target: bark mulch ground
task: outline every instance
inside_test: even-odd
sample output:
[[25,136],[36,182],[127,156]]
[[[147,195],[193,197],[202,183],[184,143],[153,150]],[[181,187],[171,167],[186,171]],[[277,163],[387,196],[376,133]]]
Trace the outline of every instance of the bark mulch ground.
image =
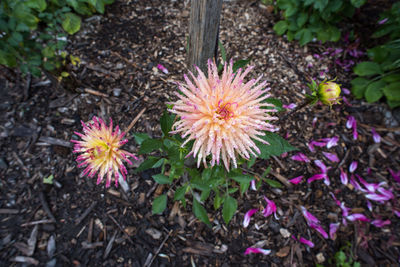
[[[2,266],[36,265],[43,266],[299,266],[331,265],[335,253],[348,244],[347,253],[366,266],[399,266],[400,220],[392,213],[400,204],[397,197],[387,205],[373,204],[373,212],[368,211],[364,196],[350,186],[341,185],[339,168],[347,169],[352,161],[358,161],[358,173],[370,182],[386,182],[396,192],[398,188],[387,169],[400,170],[399,137],[399,111],[389,111],[384,103],[369,104],[347,96],[351,105],[338,105],[331,110],[326,106],[306,107],[285,120],[277,122],[281,135],[310,158],[311,162],[301,164],[289,158],[297,152],[284,157],[275,157],[267,161],[259,160],[251,170],[260,176],[269,165],[272,171],[267,178],[283,181],[302,175],[306,178],[298,185],[275,188],[265,184],[257,191],[248,191],[239,201],[239,210],[227,227],[223,222],[220,211],[213,211],[212,203],[206,204],[214,227],[209,228],[194,217],[189,206],[187,210],[171,200],[163,215],[151,215],[151,201],[166,189],[152,181],[152,171],[134,174],[134,169],[144,160],[143,155],[129,170],[127,187],[105,189],[86,177],[80,177],[69,140],[78,138],[72,132],[81,130],[80,120],[87,121],[95,115],[107,119],[111,116],[124,130],[140,112],[145,111],[128,134],[130,141],[123,149],[136,153],[138,149],[132,138],[132,132],[144,132],[153,137],[160,137],[159,118],[177,87],[174,82],[180,81],[187,70],[185,61],[190,1],[117,1],[107,8],[106,15],[87,18],[81,32],[71,38],[68,51],[82,60],[80,67],[68,67],[72,77],[62,88],[56,88],[46,79],[21,79],[18,73],[1,67],[0,84],[0,262]],[[271,93],[285,104],[293,103],[300,105],[306,92],[305,77],[335,79],[349,89],[350,74],[337,67],[329,56],[318,60],[312,55],[323,53],[331,44],[312,43],[304,47],[276,36],[272,28],[278,16],[259,6],[259,1],[224,1],[221,21],[220,40],[233,60],[249,58],[255,67],[252,78],[262,74],[270,82]],[[304,206],[318,218],[326,231],[330,223],[342,221],[341,212],[329,193],[333,193],[356,213],[392,220],[390,225],[380,228],[364,223],[352,222],[340,227],[334,240],[326,239],[308,227],[299,207]],[[264,195],[276,202],[278,219],[254,215],[248,228],[242,227],[243,213],[252,208],[263,208],[266,204],[263,199]],[[323,181],[305,182],[319,170],[313,162],[317,158],[329,166],[330,185],[326,186]],[[316,152],[310,152],[307,146],[310,140],[339,136],[339,145],[329,149],[316,147]],[[270,255],[243,255],[248,246],[257,246],[273,250]],[[358,140],[352,139],[352,131],[344,127],[350,114],[358,121]],[[292,235],[305,237],[315,242],[315,248],[310,248],[293,240]],[[337,153],[340,163],[332,163],[323,157],[322,151]],[[383,139],[380,144],[373,143],[370,127],[375,127]],[[163,64],[169,71],[168,75],[157,70],[157,64]],[[373,18],[360,15],[360,24]],[[53,178],[53,184],[43,183],[48,177]],[[377,16],[372,6],[371,16]]]

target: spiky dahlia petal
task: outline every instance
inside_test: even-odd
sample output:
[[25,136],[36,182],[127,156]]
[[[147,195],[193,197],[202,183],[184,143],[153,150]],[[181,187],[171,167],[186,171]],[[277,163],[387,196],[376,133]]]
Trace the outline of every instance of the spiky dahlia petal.
[[88,123],[81,122],[83,129],[83,134],[76,132],[74,133],[82,138],[83,141],[70,140],[74,145],[74,153],[82,153],[75,159],[79,162],[78,167],[87,167],[82,171],[82,176],[88,175],[91,179],[98,173],[96,183],[100,184],[106,176],[106,187],[110,186],[113,177],[114,175],[115,185],[118,185],[119,172],[121,172],[125,180],[128,173],[124,165],[124,161],[131,165],[133,164],[129,158],[138,159],[131,153],[119,148],[129,140],[123,138],[125,133],[120,131],[119,126],[117,126],[113,131],[113,123],[111,119],[108,127],[106,124],[101,118],[93,117],[92,122]]
[[180,120],[175,121],[171,134],[180,134],[185,140],[182,146],[191,140],[195,140],[190,154],[197,158],[197,164],[204,163],[209,159],[211,165],[218,164],[222,161],[227,170],[231,164],[236,168],[238,155],[249,160],[251,155],[256,156],[261,153],[255,142],[256,141],[269,144],[260,137],[265,135],[265,131],[275,131],[276,127],[269,123],[277,118],[270,115],[274,110],[272,104],[263,102],[271,95],[267,93],[270,88],[266,88],[267,82],[260,82],[262,76],[245,82],[245,78],[253,68],[240,69],[234,74],[233,69],[233,62],[224,65],[223,74],[219,76],[216,64],[209,59],[207,72],[208,78],[199,68],[197,77],[191,72],[184,76],[185,84],[178,84],[180,92],[176,94],[178,100],[172,103],[173,107],[169,111],[177,115]]

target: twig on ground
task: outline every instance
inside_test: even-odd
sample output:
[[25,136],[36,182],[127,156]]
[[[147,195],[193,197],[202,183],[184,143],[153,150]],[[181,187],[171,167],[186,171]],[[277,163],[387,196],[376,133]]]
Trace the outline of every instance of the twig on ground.
[[160,251],[161,251],[162,248],[172,233],[174,231],[171,229],[168,233],[168,234],[164,239],[160,245],[150,261],[147,265],[145,263],[144,267],[150,267]]
[[111,251],[113,244],[115,240],[116,236],[118,232],[118,230],[115,230],[114,233],[111,238],[109,242],[110,243],[108,243],[103,256],[103,259],[106,259]]
[[112,220],[128,239],[128,241],[132,244],[134,244],[133,240],[130,237],[122,227],[115,219],[113,216],[107,213],[107,216]]
[[50,219],[46,219],[42,220],[34,221],[26,223],[20,225],[21,227],[25,227],[34,225],[43,224],[49,224],[54,223],[56,222]]
[[20,211],[16,209],[0,209],[0,214],[18,214]]
[[107,98],[109,97],[108,95],[103,93],[89,88],[85,88],[84,91],[90,94],[92,94],[98,96]]
[[292,188],[292,184],[283,176],[279,174],[272,171],[270,171],[270,174],[274,176],[276,178],[286,186],[289,188]]
[[128,133],[136,123],[146,110],[146,108],[143,108],[139,113],[132,121],[129,125],[125,130],[124,132]]
[[94,208],[97,205],[97,201],[94,201],[86,210],[80,217],[76,220],[75,225],[79,225],[86,217]]
[[55,222],[56,222],[56,219],[52,213],[45,198],[44,193],[41,191],[40,190],[39,197],[40,201],[44,210],[50,218],[52,220]]
[[69,142],[61,139],[51,137],[47,137],[43,136],[39,138],[39,141],[46,143],[50,145],[56,145],[70,148],[72,147],[72,143]]

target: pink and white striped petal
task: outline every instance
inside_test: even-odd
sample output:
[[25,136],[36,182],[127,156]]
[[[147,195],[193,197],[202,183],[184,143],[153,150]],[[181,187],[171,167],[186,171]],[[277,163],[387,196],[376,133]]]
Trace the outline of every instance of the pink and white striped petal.
[[316,174],[311,177],[307,179],[307,183],[310,183],[316,180],[320,180],[325,179],[326,175],[327,174],[321,173],[317,174]]
[[306,162],[310,162],[310,161],[306,155],[302,153],[298,153],[298,154],[292,156],[291,159],[297,161]]
[[255,209],[249,209],[251,210],[247,211],[244,217],[243,225],[245,229],[246,228],[247,228],[250,222],[250,220],[254,213],[255,213],[259,210]]
[[256,185],[256,181],[254,178],[252,181],[251,179],[250,186],[251,190],[256,191],[257,190]]
[[326,142],[326,146],[328,149],[337,145],[338,143],[339,137],[337,136],[335,136],[331,138],[326,138],[320,139],[321,141]]
[[244,254],[245,255],[251,254],[255,253],[253,254],[258,254],[269,255],[271,252],[271,250],[267,249],[258,248],[252,247],[248,247],[250,248],[247,248]]
[[389,168],[389,171],[394,180],[398,183],[400,183],[400,171],[395,172],[395,171]]
[[275,203],[271,200],[270,200],[266,197],[264,196],[265,201],[267,202],[267,206],[264,209],[262,213],[263,213],[264,217],[267,217],[274,213],[276,213],[276,208],[277,210]]
[[329,229],[329,237],[333,240],[337,239],[336,238],[336,233],[340,226],[340,223],[331,223]]
[[333,153],[323,152],[322,152],[324,156],[328,159],[333,162],[338,162],[340,161],[337,155]]
[[389,219],[385,220],[375,219],[377,220],[374,220],[370,223],[376,227],[379,227],[380,228],[391,224],[391,221]]
[[355,213],[347,216],[346,215],[346,219],[353,222],[356,221],[361,221],[368,222],[371,220],[369,219],[364,215],[359,213]]
[[325,164],[321,161],[320,160],[316,160],[314,161],[315,165],[317,165],[319,167],[322,173],[327,173],[328,169]]
[[292,179],[289,180],[290,183],[295,184],[299,184],[302,180],[304,176],[299,176],[297,177],[296,177]]
[[291,103],[287,105],[286,104],[282,105],[283,108],[291,110],[292,109],[296,108],[297,105],[295,103]]
[[163,65],[159,64],[158,63],[157,68],[163,72],[163,73],[168,74],[169,73],[167,67],[166,69]]
[[309,226],[317,231],[326,239],[328,238],[328,236],[327,232],[323,229],[321,225],[317,224],[311,223]]
[[375,128],[372,127],[371,130],[373,139],[375,143],[380,143],[381,141],[381,136],[376,132]]
[[353,127],[355,120],[356,119],[352,116],[349,116],[347,117],[346,128],[351,129]]
[[347,185],[348,183],[348,176],[346,172],[340,167],[340,176],[341,182],[343,185]]
[[357,161],[353,161],[350,165],[349,168],[349,172],[352,173],[356,170],[358,166],[358,162]]
[[318,224],[319,222],[319,220],[312,214],[308,211],[307,210],[304,206],[300,206],[301,210],[302,213],[308,224],[314,223],[312,224]]

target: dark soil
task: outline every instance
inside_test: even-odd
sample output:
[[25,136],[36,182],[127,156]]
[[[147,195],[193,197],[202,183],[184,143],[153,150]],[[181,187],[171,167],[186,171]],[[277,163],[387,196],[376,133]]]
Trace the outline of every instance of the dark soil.
[[[370,104],[349,98],[351,105],[338,105],[331,110],[325,106],[308,107],[279,122],[280,134],[312,160],[324,159],[320,148],[313,154],[307,149],[307,142],[339,135],[339,145],[328,151],[339,156],[342,162],[333,164],[325,159],[325,163],[330,166],[331,185],[327,186],[320,181],[275,189],[265,183],[258,191],[249,191],[239,200],[238,211],[228,226],[224,224],[220,211],[214,211],[211,203],[206,204],[214,227],[209,228],[194,217],[190,205],[186,209],[169,199],[167,210],[161,215],[151,215],[151,201],[167,189],[151,179],[156,170],[135,174],[134,169],[144,160],[144,156],[129,169],[126,192],[122,187],[107,189],[86,177],[80,177],[69,140],[77,138],[73,131],[81,131],[80,120],[87,121],[95,115],[108,120],[111,116],[124,130],[141,111],[145,111],[128,135],[130,142],[123,148],[136,154],[138,149],[132,137],[132,132],[144,132],[153,137],[161,136],[159,120],[167,101],[177,89],[174,81],[180,81],[187,71],[185,50],[190,6],[188,1],[117,1],[108,7],[105,15],[86,19],[82,30],[70,40],[68,51],[82,60],[80,67],[69,66],[71,78],[58,89],[46,79],[24,79],[16,72],[0,66],[0,266],[36,265],[43,266],[165,266],[315,266],[316,262],[328,267],[335,253],[348,243],[354,258],[365,266],[399,266],[400,219],[393,214],[393,209],[400,206],[398,198],[386,205],[374,205],[374,212],[367,211],[364,197],[353,189],[342,185],[339,178],[339,167],[347,168],[354,159],[359,162],[358,173],[370,182],[386,181],[395,191],[399,189],[387,169],[400,170],[399,135],[399,111],[390,111],[384,103]],[[271,93],[285,104],[302,102],[306,91],[305,76],[335,79],[346,87],[351,79],[350,74],[334,66],[331,58],[315,59],[312,55],[321,53],[334,44],[311,44],[303,48],[275,35],[272,28],[278,16],[259,6],[258,1],[225,1],[221,20],[220,39],[228,53],[228,58],[238,59],[251,58],[251,64],[256,66],[251,78],[263,74],[270,83]],[[335,240],[325,239],[308,227],[298,207],[304,206],[320,219],[326,231],[331,222],[341,221],[340,210],[331,197],[330,191],[355,212],[391,220],[391,225],[380,228],[364,223],[352,223],[341,227]],[[289,179],[302,175],[308,178],[319,171],[313,162],[300,164],[290,159],[291,155],[258,162],[252,169],[259,177],[268,166],[273,167],[269,179]],[[248,228],[242,227],[243,215],[248,209],[265,207],[264,195],[276,202],[279,219],[254,215]],[[358,122],[359,137],[355,141],[345,125],[348,114],[354,116]],[[257,246],[273,250],[270,255],[243,255],[248,246]],[[313,240],[315,247],[311,249],[293,240],[290,235],[302,236]],[[382,137],[382,142],[376,145],[372,140],[370,127],[375,127]],[[169,74],[161,73],[156,66],[160,63],[169,70]],[[369,19],[360,15],[358,22],[370,25]],[[53,175],[53,185],[42,181]],[[330,68],[322,77],[320,71]]]

